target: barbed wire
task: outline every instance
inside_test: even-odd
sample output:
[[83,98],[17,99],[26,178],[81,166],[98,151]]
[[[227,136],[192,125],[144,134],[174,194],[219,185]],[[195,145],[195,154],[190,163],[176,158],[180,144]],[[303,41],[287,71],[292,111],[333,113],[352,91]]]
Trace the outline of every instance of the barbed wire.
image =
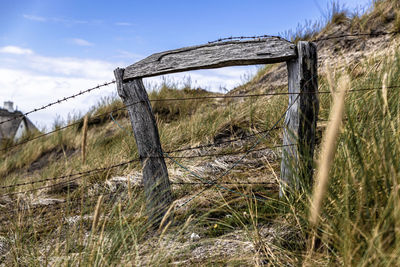
[[17,116],[0,122],[0,125],[17,119],[22,118],[28,115],[38,111],[43,110],[54,105],[59,104],[68,100],[79,96],[90,92],[97,89],[107,86],[116,82],[114,80],[110,82],[105,82],[104,84],[98,85],[92,88],[86,89],[88,90],[80,91],[79,93],[66,97],[62,98],[38,108],[36,108],[32,110]]
[[41,134],[32,138],[28,139],[22,141],[7,147],[0,149],[0,152],[3,152],[30,142],[44,137],[52,134],[63,130],[80,124],[82,122],[78,121],[73,123],[72,123],[43,134]]
[[274,38],[283,40],[288,42],[291,43],[291,42],[280,36],[272,35],[261,35],[257,36],[239,36],[235,37],[233,36],[224,38],[220,38],[216,40],[212,41],[209,41],[208,44],[219,43],[219,42],[228,41],[242,40],[249,39],[258,39],[262,40],[263,39],[267,39]]
[[[1,185],[0,189],[4,189],[17,187],[36,184],[37,183],[59,180],[73,177],[78,176],[81,178],[90,174],[91,174],[108,170],[115,168],[124,166],[135,162],[139,162],[140,161],[139,157],[134,159],[106,167],[98,168],[86,171],[79,172],[67,175],[60,176],[49,178],[27,182],[12,185],[2,186]],[[16,192],[15,194],[26,193],[24,192]],[[72,181],[70,180],[66,181],[62,182],[64,183],[65,182]],[[51,185],[54,186],[56,185]],[[15,193],[10,193],[13,194]],[[0,195],[3,196],[5,195]]]
[[[135,159],[123,162],[113,165],[106,167],[98,168],[86,171],[55,177],[48,178],[26,182],[10,185],[4,186],[0,186],[0,189],[4,189],[13,188],[24,186],[31,185],[44,182],[53,181],[74,177],[74,178],[59,183],[46,186],[21,192],[16,192],[0,195],[0,197],[26,193],[48,188],[55,187],[59,185],[80,179],[88,175],[120,167],[127,165],[132,163],[141,161],[141,158],[135,158]],[[246,153],[246,151],[234,151],[230,152],[220,153],[205,154],[201,155],[183,156],[174,156],[171,158],[187,159],[207,157],[215,157],[231,155],[236,155]],[[259,151],[284,147],[294,145],[279,145],[275,146],[270,146],[257,149],[253,150],[254,152]],[[150,158],[166,158],[159,156],[152,156],[148,157],[142,159],[144,160]],[[174,150],[170,153],[175,152]]]
[[[290,95],[298,93],[283,92],[278,93],[272,93],[254,94],[240,95],[218,96],[197,97],[181,98],[174,98],[158,99],[148,100],[151,102],[157,102],[180,101],[196,100],[213,99],[220,99],[256,97],[270,96],[281,95]],[[81,121],[78,121],[62,127],[61,127],[47,133],[42,134],[7,147],[0,150],[1,153],[8,150],[30,142],[35,140],[52,134],[77,125],[81,124]],[[105,112],[89,118],[89,122],[99,118],[107,116],[111,113],[119,111],[124,110],[129,107],[144,102],[142,101],[138,101],[133,103],[129,104],[124,107],[113,109],[115,110]],[[349,92],[356,92],[377,90],[381,90],[383,87],[375,87],[373,88],[367,88],[353,89],[347,91]],[[400,88],[400,84],[386,87],[388,89],[393,89]],[[332,91],[319,91],[318,94],[330,94]],[[304,95],[311,92],[303,92]]]

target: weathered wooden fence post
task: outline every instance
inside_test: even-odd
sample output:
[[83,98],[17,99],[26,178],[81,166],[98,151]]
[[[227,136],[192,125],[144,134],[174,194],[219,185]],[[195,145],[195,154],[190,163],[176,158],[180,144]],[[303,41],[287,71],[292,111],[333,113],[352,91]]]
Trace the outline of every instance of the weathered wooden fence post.
[[284,130],[283,141],[283,145],[290,145],[283,147],[283,155],[281,167],[281,184],[280,195],[281,197],[286,189],[294,190],[311,188],[313,171],[313,158],[315,142],[316,122],[317,122],[319,105],[318,94],[317,54],[316,44],[307,42],[299,42],[297,45],[298,58],[287,61],[288,75],[288,83],[289,93],[294,93],[289,95],[289,109],[286,115],[285,122],[286,127]]
[[142,164],[143,180],[146,202],[147,211],[151,222],[158,223],[162,218],[172,201],[171,189],[166,165],[162,153],[157,124],[144,86],[141,78],[133,79],[127,82],[123,82],[124,69],[117,68],[114,72],[117,84],[118,93],[122,100],[127,107]]

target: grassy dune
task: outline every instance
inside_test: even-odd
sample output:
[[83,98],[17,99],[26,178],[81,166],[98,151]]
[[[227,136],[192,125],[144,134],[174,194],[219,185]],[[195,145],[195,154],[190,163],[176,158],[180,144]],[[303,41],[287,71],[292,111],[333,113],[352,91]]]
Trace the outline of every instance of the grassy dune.
[[[25,266],[52,265],[56,266],[183,265],[212,266],[216,265],[239,266],[267,265],[274,266],[299,266],[354,265],[393,266],[400,265],[400,191],[400,140],[400,71],[400,55],[396,41],[397,35],[389,39],[390,49],[370,54],[367,58],[352,62],[346,61],[346,53],[335,66],[319,68],[319,91],[337,92],[339,80],[348,76],[351,90],[344,96],[343,123],[334,139],[337,144],[328,170],[326,190],[320,192],[320,208],[317,225],[309,222],[312,189],[294,192],[282,198],[278,197],[278,184],[280,168],[280,148],[275,148],[251,153],[227,175],[221,178],[221,182],[229,183],[205,191],[183,206],[179,207],[205,187],[200,184],[173,184],[174,203],[170,213],[173,219],[158,229],[148,226],[141,183],[141,165],[137,162],[81,176],[42,180],[106,167],[137,158],[138,154],[126,112],[119,99],[104,99],[88,113],[89,119],[87,161],[82,163],[80,152],[82,135],[82,118],[73,118],[68,123],[79,122],[72,127],[14,148],[2,154],[0,160],[1,193],[0,200],[0,261],[3,266],[21,265]],[[153,109],[157,119],[163,151],[169,151],[238,138],[243,140],[199,149],[170,153],[171,156],[193,156],[207,154],[220,154],[246,150],[259,140],[258,148],[280,145],[282,141],[282,129],[276,130],[266,136],[255,134],[271,127],[287,109],[287,95],[251,98],[153,102]],[[362,15],[350,16],[339,9],[333,13],[324,28],[308,38],[323,36],[344,23],[354,31],[379,29],[399,31],[400,11],[397,1],[379,1],[374,4],[374,9]],[[222,174],[242,156],[233,154],[217,157],[177,159],[179,163],[204,179],[212,179]],[[268,66],[260,70],[256,77],[228,94],[244,91],[253,93],[270,92],[286,92],[288,87],[280,86],[268,89],[268,75],[280,66]],[[150,99],[163,99],[217,95],[197,88],[176,89],[173,84],[165,84],[161,89],[149,93]],[[318,140],[322,140],[332,117],[332,94],[320,94],[320,121],[318,125]],[[171,183],[202,182],[171,160],[166,159]],[[327,153],[318,145],[315,157],[317,174],[322,167],[316,163]],[[42,181],[15,187],[11,186],[27,181]],[[248,182],[253,184],[228,184],[236,182]],[[333,46],[342,45],[338,40]],[[116,123],[109,117],[111,112]],[[252,138],[242,137],[254,134]]]

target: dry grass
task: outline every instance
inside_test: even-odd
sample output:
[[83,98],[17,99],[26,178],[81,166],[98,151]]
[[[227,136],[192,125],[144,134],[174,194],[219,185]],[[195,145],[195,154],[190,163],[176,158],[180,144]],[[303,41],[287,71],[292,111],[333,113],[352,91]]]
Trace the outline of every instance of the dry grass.
[[[0,228],[0,262],[5,266],[79,265],[88,266],[146,265],[153,266],[182,265],[211,266],[215,265],[244,266],[264,265],[275,266],[298,266],[307,263],[314,266],[341,265],[380,265],[395,266],[400,264],[399,196],[398,191],[400,172],[398,161],[400,154],[399,130],[400,126],[400,94],[390,86],[400,84],[400,57],[396,47],[393,54],[360,62],[356,72],[353,65],[347,69],[320,71],[319,90],[328,91],[342,76],[349,75],[353,89],[384,86],[382,90],[346,94],[343,109],[345,120],[339,132],[341,115],[330,95],[320,95],[320,119],[328,119],[330,113],[334,114],[328,127],[322,147],[318,147],[316,155],[321,161],[317,178],[319,196],[312,207],[322,207],[312,215],[319,223],[310,223],[310,194],[303,192],[288,199],[279,199],[278,192],[262,185],[226,185],[242,195],[218,188],[208,190],[180,209],[170,208],[171,220],[167,220],[159,230],[148,226],[142,187],[140,183],[140,164],[134,164],[97,173],[77,180],[77,187],[72,184],[53,190],[44,189],[18,196],[0,196],[2,226]],[[103,167],[138,157],[133,137],[110,120],[109,112],[123,106],[119,100],[109,98],[102,101],[90,111],[87,135],[87,161],[83,165],[80,155],[84,120],[80,125],[14,149],[0,160],[0,174],[3,178],[2,186]],[[286,108],[287,96],[270,98],[174,102],[154,102],[153,108],[156,114],[163,149],[167,151],[215,141],[219,138],[232,138],[270,128]],[[267,153],[248,158],[229,175],[223,178],[223,182],[244,181],[265,181],[276,182],[279,178],[279,149],[274,157],[269,157]],[[226,171],[240,156],[227,156],[222,158],[184,159],[178,161],[204,178],[213,178]],[[164,85],[162,89],[150,93],[150,99],[160,99],[211,95],[211,93],[188,86],[182,91],[171,85]],[[226,152],[249,147],[253,140],[246,142],[195,151],[174,153],[179,156]],[[172,185],[177,205],[204,189],[201,185]],[[197,181],[194,177],[171,162],[167,161],[171,181]],[[262,68],[255,78],[237,89],[245,91],[258,86],[266,75],[277,67]],[[281,144],[281,131],[275,131],[261,142],[260,146]],[[130,124],[125,110],[119,110],[112,115],[129,132]],[[28,190],[51,184],[45,182],[18,188],[17,190]],[[316,243],[311,254],[307,247],[307,242],[314,233]],[[395,2],[380,3],[380,10],[376,14],[390,13],[387,5]],[[91,122],[90,118],[100,114],[107,114]],[[361,21],[370,21],[365,17],[359,16]],[[36,163],[46,163],[35,169]]]
[[342,122],[344,110],[344,102],[345,96],[350,87],[350,82],[348,77],[342,77],[339,83],[337,92],[334,92],[333,98],[334,98],[328,125],[322,142],[322,146],[315,181],[315,185],[312,197],[310,216],[310,222],[314,227],[317,226],[323,199],[325,195],[329,178],[329,172],[331,168],[336,150],[337,139],[339,134]]

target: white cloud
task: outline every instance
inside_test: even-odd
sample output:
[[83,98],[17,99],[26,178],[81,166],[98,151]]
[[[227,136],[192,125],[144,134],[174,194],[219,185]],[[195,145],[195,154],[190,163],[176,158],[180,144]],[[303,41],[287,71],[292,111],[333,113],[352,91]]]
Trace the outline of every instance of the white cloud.
[[160,76],[152,77],[144,79],[145,83],[149,85],[152,88],[158,88],[164,81],[174,84],[179,88],[183,88],[188,83],[195,88],[199,87],[210,91],[219,92],[225,92],[231,90],[247,81],[249,77],[253,76],[257,72],[258,68],[257,66],[239,66],[235,67],[229,67],[214,69],[191,71]]
[[[16,104],[21,111],[26,112],[54,101],[63,97],[75,94],[83,90],[91,88],[114,79],[113,70],[118,66],[123,66],[123,64],[98,60],[60,57],[47,57],[33,53],[20,55],[10,54],[0,57],[0,107],[3,101],[11,100]],[[91,92],[85,95],[70,100],[62,104],[56,105],[42,111],[32,113],[29,117],[39,126],[45,126],[50,127],[54,121],[57,115],[65,119],[71,114],[83,113],[98,102],[101,97],[117,93],[116,92],[115,86],[111,85]]]
[[[59,23],[69,26],[76,24],[88,24],[89,22],[90,21],[70,18],[56,17],[45,17],[36,15],[28,14],[23,14],[22,16],[26,19],[28,20],[40,22],[48,22]],[[94,20],[93,23],[101,23],[101,21],[99,20]]]
[[116,50],[117,54],[113,57],[118,58],[120,58],[130,60],[134,60],[136,61],[144,58],[144,56],[142,55],[133,53],[128,51],[122,50]]
[[120,26],[133,26],[133,24],[129,22],[116,22],[115,25]]
[[73,44],[80,46],[93,46],[93,43],[90,42],[86,40],[78,38],[72,38],[71,41]]
[[95,79],[108,79],[113,70],[116,66],[116,64],[111,62],[99,60],[65,57],[48,57],[36,54],[32,50],[15,47],[10,48],[8,46],[0,48],[0,52],[4,51],[9,55],[0,57],[0,67],[4,67],[8,69],[21,70],[41,75],[60,77],[60,76],[74,78],[72,77]]
[[0,47],[0,53],[12,54],[19,55],[28,55],[33,54],[33,51],[29,49],[26,49],[15,46],[6,46],[4,47]]
[[29,20],[43,22],[47,21],[47,18],[39,16],[27,14],[23,14],[23,16],[24,18]]
[[66,25],[79,24],[86,24],[89,22],[85,20],[71,19],[61,18],[53,17],[49,19],[51,20],[51,21],[59,23],[62,23]]

